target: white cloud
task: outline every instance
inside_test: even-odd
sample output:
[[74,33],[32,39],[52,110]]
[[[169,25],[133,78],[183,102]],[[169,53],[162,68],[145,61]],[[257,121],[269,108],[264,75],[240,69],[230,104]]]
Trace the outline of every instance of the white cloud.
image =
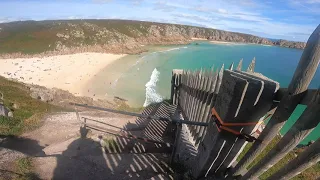
[[218,12],[223,14],[227,14],[227,10],[223,9],[218,9]]
[[311,4],[318,4],[319,3],[320,5],[320,0],[309,0],[305,1],[306,3]]
[[191,14],[179,13],[181,14],[175,13],[177,14],[171,14],[175,17],[183,18],[188,20],[192,20],[205,22],[209,22],[213,19],[212,18],[204,16],[194,15],[196,14]]
[[114,0],[91,0],[95,3],[109,3],[113,1]]
[[175,10],[177,8],[173,6],[168,4],[167,3],[163,1],[158,1],[160,2],[156,2],[154,6],[154,10],[157,10],[165,12],[171,12]]
[[310,14],[316,15],[320,15],[320,0],[287,0],[288,5],[294,8],[296,11],[305,13]]

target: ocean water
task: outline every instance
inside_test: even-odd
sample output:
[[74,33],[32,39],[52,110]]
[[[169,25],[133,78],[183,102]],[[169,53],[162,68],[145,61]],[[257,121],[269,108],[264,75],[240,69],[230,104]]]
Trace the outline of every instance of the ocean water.
[[[228,68],[233,61],[237,67],[239,60],[243,58],[243,71],[247,68],[252,59],[255,57],[256,61],[255,71],[261,73],[270,78],[279,82],[281,87],[287,87],[297,66],[303,51],[302,50],[250,44],[215,44],[205,41],[199,41],[197,46],[194,42],[188,45],[174,46],[159,46],[149,47],[149,52],[138,55],[131,55],[113,63],[98,74],[94,81],[93,90],[100,98],[112,98],[116,96],[126,99],[131,106],[146,106],[153,102],[157,102],[170,97],[170,89],[171,73],[173,69],[185,69],[194,70],[201,69],[220,68],[223,64]],[[289,129],[304,110],[305,106],[299,105],[295,111],[281,131],[283,135]],[[303,141],[304,144],[320,136],[320,126]],[[320,72],[318,70],[309,88],[317,88],[320,84]],[[100,81],[99,87],[95,84]]]

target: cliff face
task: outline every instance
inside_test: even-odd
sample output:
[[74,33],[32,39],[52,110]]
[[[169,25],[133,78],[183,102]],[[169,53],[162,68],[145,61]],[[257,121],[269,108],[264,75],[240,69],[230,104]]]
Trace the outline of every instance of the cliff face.
[[283,47],[291,48],[304,49],[306,45],[306,43],[302,42],[296,42],[284,40],[279,40],[275,42],[274,41],[274,45],[275,45]]
[[4,56],[4,54],[12,56],[14,54],[18,56],[37,54],[49,54],[81,52],[89,51],[98,52],[125,53],[138,53],[144,51],[141,45],[168,44],[184,44],[190,42],[191,38],[204,38],[209,40],[264,44],[271,45],[277,45],[292,48],[304,48],[305,43],[295,42],[291,42],[282,40],[275,43],[267,39],[251,35],[212,29],[189,26],[181,25],[134,21],[124,20],[61,20],[57,21],[32,21],[16,22],[0,24],[0,55]]

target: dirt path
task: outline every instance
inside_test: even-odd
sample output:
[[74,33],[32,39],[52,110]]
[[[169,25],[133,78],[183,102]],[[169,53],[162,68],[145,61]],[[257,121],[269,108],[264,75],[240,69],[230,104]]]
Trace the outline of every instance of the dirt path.
[[[48,116],[44,119],[44,124],[37,130],[27,133],[20,137],[11,137],[2,142],[0,150],[1,154],[13,151],[10,160],[24,156],[32,156],[35,173],[42,179],[127,179],[172,179],[173,172],[168,165],[170,153],[170,145],[162,143],[158,144],[139,141],[121,136],[116,136],[113,134],[129,134],[142,137],[150,120],[147,121],[137,120],[133,117],[117,115],[112,113],[92,112],[81,112],[79,117],[87,117],[87,126],[85,127],[77,118],[76,113],[72,112],[67,113],[59,113]],[[0,168],[4,168],[8,158],[0,158]],[[89,130],[88,126],[95,127],[99,127],[99,130]]]

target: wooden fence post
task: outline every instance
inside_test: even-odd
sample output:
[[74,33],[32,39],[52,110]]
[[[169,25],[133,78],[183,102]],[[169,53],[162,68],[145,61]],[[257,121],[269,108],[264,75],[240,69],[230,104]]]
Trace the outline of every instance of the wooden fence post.
[[300,154],[294,159],[289,162],[278,171],[267,179],[268,180],[287,180],[292,178],[313,165],[320,161],[320,138],[318,138],[315,142],[308,147]]
[[[247,81],[241,78],[230,75],[224,75],[224,77],[222,80],[220,92],[215,103],[216,110],[220,115],[221,119],[228,119],[233,118],[239,106],[240,106],[248,85]],[[211,164],[218,155],[220,152],[218,147],[223,147],[225,142],[221,141],[217,145],[216,143],[218,135],[218,130],[215,125],[214,121],[209,121],[209,125],[205,136],[203,142],[199,143],[198,151],[195,164],[197,165],[192,171],[193,176],[197,178],[206,174],[210,169]]]
[[242,180],[253,179],[257,179],[257,178],[280,160],[288,153],[299,144],[300,141],[302,140],[318,125],[320,116],[320,87],[312,102],[303,113],[300,117],[290,129],[281,139],[274,148],[272,148],[270,152],[260,161],[245,174],[242,178]]
[[[245,79],[249,82],[246,94],[245,95],[241,107],[240,107],[236,116],[233,121],[229,120],[229,121],[239,123],[239,122],[246,123],[257,123],[250,126],[246,126],[230,127],[233,129],[242,133],[251,134],[259,120],[262,117],[269,111],[273,104],[273,98],[277,89],[279,88],[279,84],[276,82],[267,79],[260,75],[258,76],[250,73],[235,71],[236,72],[225,70],[229,73],[235,76]],[[227,139],[230,141],[226,144],[221,153],[220,156],[212,167],[213,172],[221,171],[225,171],[226,169],[237,155],[238,153],[247,142],[243,139],[238,138],[234,135]]]
[[258,154],[262,152],[269,142],[276,136],[283,125],[287,120],[295,109],[303,97],[304,93],[307,89],[316,71],[319,64],[320,58],[320,24],[312,34],[308,40],[306,48],[305,48],[290,84],[287,93],[280,102],[276,111],[263,131],[256,142],[252,146],[243,158],[239,162],[233,170],[233,175],[238,175],[245,169],[247,165],[251,163]]

